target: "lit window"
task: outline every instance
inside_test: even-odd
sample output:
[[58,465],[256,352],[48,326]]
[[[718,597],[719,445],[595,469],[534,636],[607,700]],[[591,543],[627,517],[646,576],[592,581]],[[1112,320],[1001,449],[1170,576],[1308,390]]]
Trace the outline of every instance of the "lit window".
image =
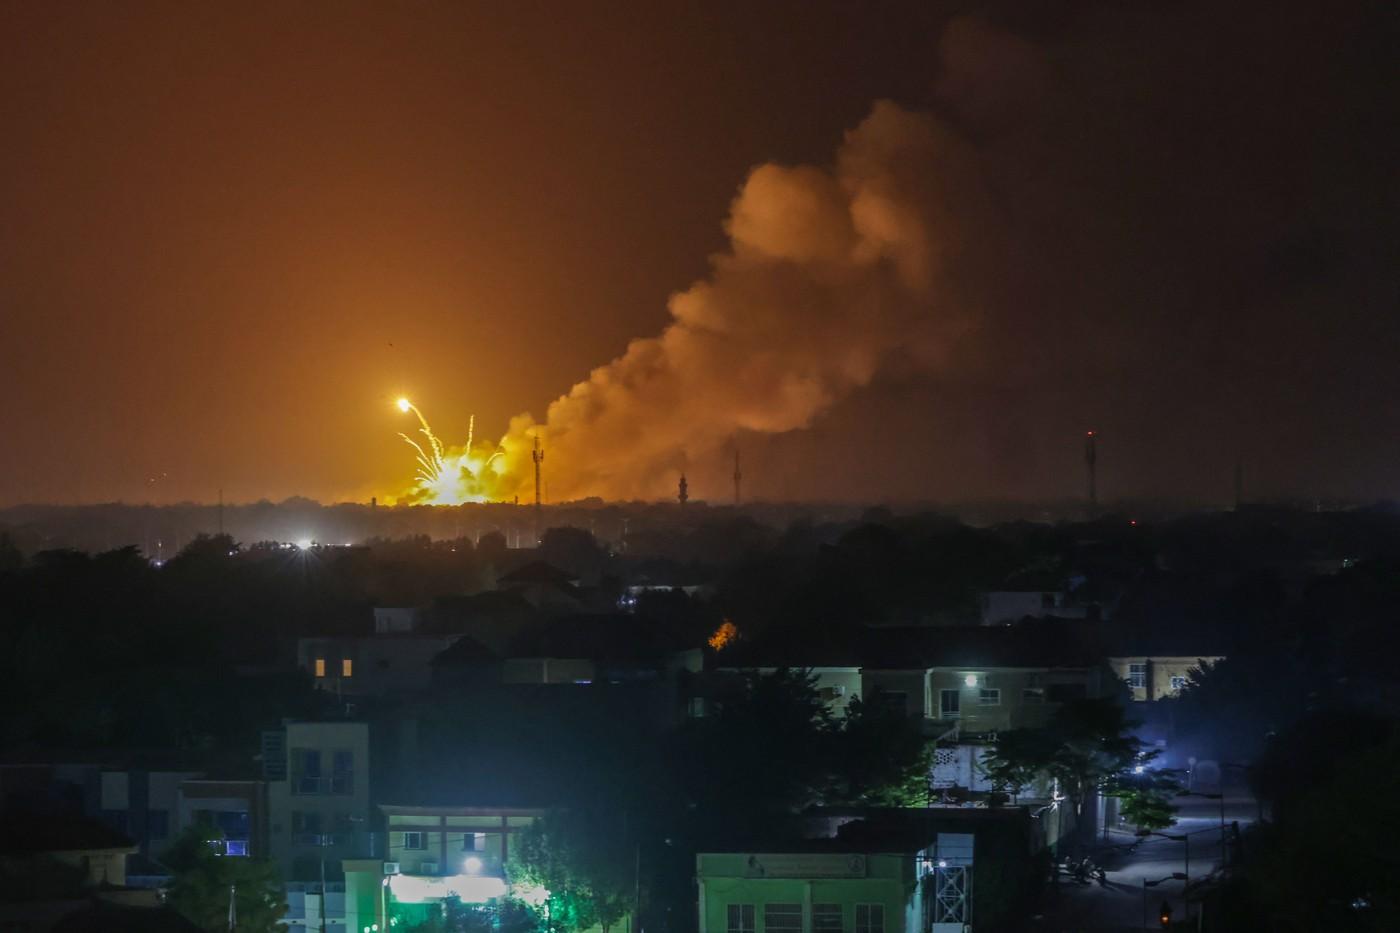
[[764,910],[765,928],[766,933],[802,933],[802,905],[798,903],[767,903]]
[[343,659],[341,666],[341,677],[352,677],[353,664],[352,659]]
[[425,834],[421,831],[403,832],[403,848],[409,850],[422,850],[426,849],[426,845]]
[[1188,678],[1182,675],[1174,675],[1170,677],[1170,686],[1172,691],[1179,691],[1183,689],[1187,686]]
[[228,856],[246,857],[248,854],[248,840],[227,840],[224,844],[224,854]]
[[980,706],[1000,706],[1000,688],[982,688],[979,693],[979,697],[978,701]]
[[855,933],[884,933],[884,906],[879,904],[857,904],[855,910]]
[[842,906],[838,904],[814,904],[812,909],[813,927],[814,933],[839,933],[843,930],[842,917]]
[[326,676],[326,662],[324,658],[317,658],[314,662],[315,677],[322,678]]
[[755,906],[751,904],[729,904],[727,908],[727,916],[726,933],[755,933],[755,919],[756,915]]
[[1134,689],[1145,689],[1147,684],[1147,663],[1131,663],[1129,666],[1129,673],[1128,682],[1130,687]]

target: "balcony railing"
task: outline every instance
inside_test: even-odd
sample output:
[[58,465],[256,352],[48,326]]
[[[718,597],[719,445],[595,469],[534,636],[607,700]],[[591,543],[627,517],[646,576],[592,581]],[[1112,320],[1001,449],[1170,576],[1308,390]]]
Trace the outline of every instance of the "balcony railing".
[[330,833],[293,833],[293,845],[311,847],[330,847],[344,844],[346,840],[346,834]]
[[326,777],[294,776],[291,783],[293,795],[300,796],[348,796],[354,793],[354,776],[352,771]]

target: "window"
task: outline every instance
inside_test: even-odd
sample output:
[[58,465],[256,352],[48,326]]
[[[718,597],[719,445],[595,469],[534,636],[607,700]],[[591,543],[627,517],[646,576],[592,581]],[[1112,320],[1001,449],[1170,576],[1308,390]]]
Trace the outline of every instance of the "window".
[[352,676],[353,666],[353,660],[348,658],[341,661],[341,676],[347,678]]
[[409,831],[402,834],[403,838],[402,843],[403,848],[407,850],[426,850],[426,844],[425,834],[420,831]]
[[908,712],[908,696],[907,692],[877,690],[878,701],[885,710],[899,716],[906,716]]
[[464,832],[462,850],[470,852],[481,852],[485,850],[485,844],[486,834],[479,832]]
[[1147,663],[1130,663],[1128,681],[1130,687],[1134,689],[1145,689],[1147,680]]
[[978,701],[980,706],[1000,706],[1000,688],[982,688],[979,693],[979,699]]
[[767,903],[764,908],[765,933],[802,933],[802,905],[798,903]]
[[1055,684],[1048,687],[1047,692],[1047,699],[1051,702],[1062,703],[1085,698],[1087,694],[1086,684],[1080,683],[1073,683],[1071,684]]
[[148,811],[147,815],[146,834],[149,840],[163,840],[169,837],[169,811],[162,809],[153,809]]
[[1040,704],[1045,702],[1045,692],[1044,688],[1032,687],[1023,688],[1022,695],[1022,699],[1023,703],[1032,704]]
[[954,689],[945,689],[940,691],[940,718],[945,719],[960,718],[960,690]]
[[1183,675],[1174,675],[1170,677],[1170,688],[1174,692],[1183,690],[1187,686],[1188,678]]
[[353,793],[354,785],[353,761],[354,761],[353,751],[349,749],[335,749],[332,754],[332,774],[330,786],[330,793],[338,795],[347,795]]
[[293,793],[299,795],[315,795],[323,792],[321,776],[321,753],[319,749],[294,748],[291,752]]
[[843,930],[842,919],[842,906],[838,904],[814,904],[812,909],[813,927],[813,933],[839,933]]
[[317,658],[314,662],[314,669],[315,677],[320,678],[324,678],[326,675],[326,662],[324,658]]
[[248,840],[226,840],[224,843],[224,854],[227,856],[235,856],[246,857],[248,854]]
[[855,933],[884,933],[884,906],[879,904],[857,904],[855,910]]
[[729,904],[727,908],[727,914],[726,933],[755,933],[755,906],[751,904]]

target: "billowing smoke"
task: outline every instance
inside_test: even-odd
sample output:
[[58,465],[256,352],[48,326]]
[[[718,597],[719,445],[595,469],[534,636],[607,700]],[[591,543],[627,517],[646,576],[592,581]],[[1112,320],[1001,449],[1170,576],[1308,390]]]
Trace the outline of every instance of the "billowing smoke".
[[846,135],[832,167],[761,165],[751,172],[734,200],[726,226],[730,248],[712,259],[712,274],[669,300],[672,323],[657,337],[640,339],[550,405],[543,426],[527,415],[514,418],[504,444],[510,481],[528,490],[532,433],[543,437],[552,499],[662,497],[674,492],[678,468],[720,454],[738,432],[780,433],[803,429],[838,400],[865,385],[895,357],[926,367],[937,366],[971,316],[958,300],[952,273],[959,244],[955,217],[972,215],[967,202],[981,198],[967,143],[937,119],[881,101],[861,124]]

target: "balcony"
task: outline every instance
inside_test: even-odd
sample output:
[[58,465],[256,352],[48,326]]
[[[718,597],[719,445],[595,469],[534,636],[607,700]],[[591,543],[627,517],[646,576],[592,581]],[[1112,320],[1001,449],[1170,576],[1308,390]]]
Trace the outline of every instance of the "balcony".
[[291,788],[293,796],[348,796],[354,794],[354,772],[347,772],[326,777],[300,775],[294,776],[291,782]]
[[294,833],[292,837],[293,845],[307,847],[331,847],[345,844],[348,838],[348,834],[328,833]]

